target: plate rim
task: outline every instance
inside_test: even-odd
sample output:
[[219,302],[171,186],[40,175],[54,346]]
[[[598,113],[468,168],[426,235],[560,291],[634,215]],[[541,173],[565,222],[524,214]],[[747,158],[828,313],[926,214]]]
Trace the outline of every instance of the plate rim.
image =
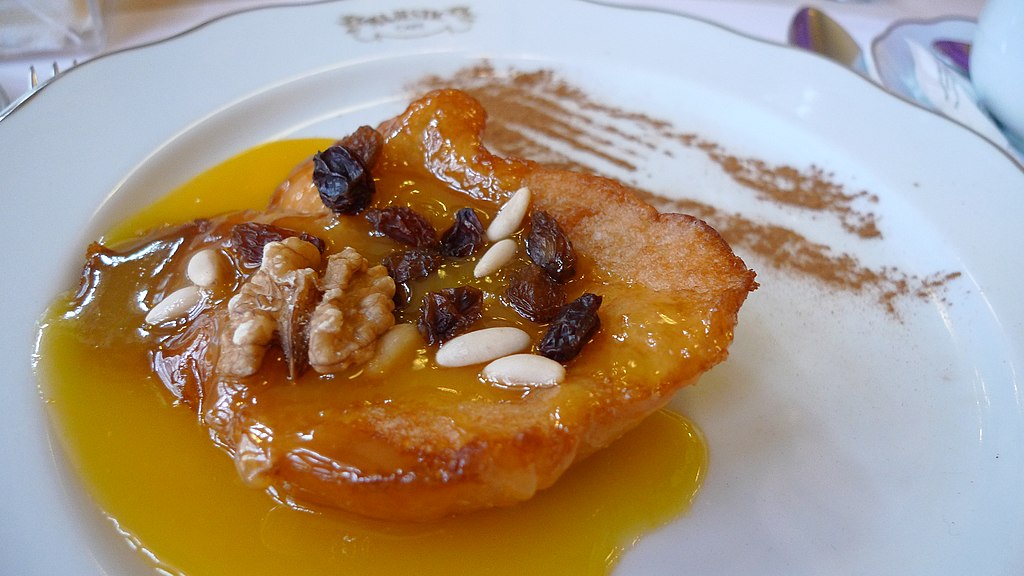
[[[340,3],[338,0],[318,0],[318,1],[300,4],[280,4],[242,10],[225,15],[219,18],[183,32],[177,36],[148,44],[144,46],[130,48],[119,52],[140,52],[152,46],[165,44],[179,37],[189,36],[194,32],[220,20],[231,18],[239,14],[279,8],[302,9],[311,6]],[[798,51],[799,49],[773,42],[763,40],[739,33],[726,27],[716,24],[700,18],[694,18],[681,14],[662,10],[626,7],[616,4],[611,4],[582,0],[582,3],[613,7],[628,10],[648,10],[653,12],[664,13],[703,23],[725,31],[734,36],[740,36],[756,42]],[[944,117],[932,111],[910,102],[897,98],[901,101],[941,119],[945,122],[952,122]],[[1019,167],[1014,160],[997,147],[990,143],[989,147],[993,147],[1010,160],[1014,167]],[[4,124],[0,121],[0,133],[2,133]],[[883,90],[883,92],[892,96],[891,92]],[[826,60],[830,65],[839,66]],[[75,68],[68,72],[75,73]],[[50,89],[48,85],[43,89]],[[82,66],[89,64],[84,62]]]

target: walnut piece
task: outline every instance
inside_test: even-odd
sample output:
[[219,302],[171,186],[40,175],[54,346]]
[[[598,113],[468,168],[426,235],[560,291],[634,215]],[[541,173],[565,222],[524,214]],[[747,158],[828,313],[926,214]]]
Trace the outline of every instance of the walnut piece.
[[321,285],[324,292],[323,299],[314,311],[309,324],[309,363],[318,373],[334,373],[365,362],[374,356],[377,339],[395,324],[393,315],[395,284],[383,265],[368,267],[367,261],[353,248],[346,249],[329,257]]
[[333,373],[366,361],[374,355],[376,340],[394,324],[393,314],[395,285],[384,266],[369,267],[367,261],[354,249],[348,248],[329,257],[323,277],[318,281],[316,269],[320,263],[320,253],[316,246],[295,236],[265,244],[261,266],[228,303],[225,328],[220,337],[220,353],[217,370],[225,376],[245,377],[257,373],[269,348],[277,338],[289,368],[289,378],[294,379],[310,364],[318,373]]
[[320,254],[315,245],[296,237],[265,244],[261,266],[229,302],[226,328],[222,333],[217,368],[222,374],[242,377],[255,374],[276,333],[288,364],[290,379],[299,375],[306,365],[306,326],[319,294],[316,281],[317,275],[313,268],[320,264]]

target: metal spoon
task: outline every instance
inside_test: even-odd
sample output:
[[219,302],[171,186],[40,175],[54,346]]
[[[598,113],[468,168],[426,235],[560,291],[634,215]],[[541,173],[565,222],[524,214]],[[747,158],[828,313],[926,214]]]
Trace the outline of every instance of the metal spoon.
[[813,7],[803,7],[796,14],[789,25],[788,40],[791,45],[797,46],[825,56],[866,76],[867,71],[862,52],[856,42],[844,28],[823,12]]

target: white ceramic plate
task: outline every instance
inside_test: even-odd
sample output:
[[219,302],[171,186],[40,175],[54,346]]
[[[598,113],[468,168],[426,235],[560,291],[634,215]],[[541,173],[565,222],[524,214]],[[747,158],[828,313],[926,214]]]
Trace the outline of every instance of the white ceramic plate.
[[[46,87],[0,122],[0,187],[3,191],[3,366],[0,471],[0,569],[9,574],[113,574],[132,571],[125,550],[92,510],[55,455],[29,363],[36,321],[53,295],[74,284],[83,247],[110,224],[208,167],[262,141],[297,135],[338,135],[397,113],[408,99],[408,82],[428,73],[447,74],[487,57],[498,67],[551,70],[601,101],[668,120],[739,155],[760,158],[773,165],[818,166],[838,182],[873,193],[883,239],[864,243],[826,220],[797,209],[763,209],[764,214],[876,267],[892,266],[922,277],[948,271],[962,275],[931,297],[900,300],[898,316],[879,308],[873,296],[845,293],[775,269],[754,255],[744,254],[763,284],[744,307],[731,359],[673,402],[704,430],[711,450],[710,472],[690,514],[639,541],[618,566],[617,574],[1024,574],[1024,425],[1019,376],[1024,370],[1024,327],[1019,250],[1024,243],[1024,175],[1008,157],[973,133],[887,94],[862,78],[804,52],[751,40],[710,25],[674,15],[575,2],[463,2],[468,18],[401,20],[397,26],[346,29],[343,16],[394,15],[398,9],[450,9],[448,2],[354,1],[252,11],[211,23],[174,40],[85,63]],[[625,178],[664,195],[684,188],[714,203],[717,191],[734,185],[705,156],[653,157]],[[744,212],[742,199],[727,208]]]

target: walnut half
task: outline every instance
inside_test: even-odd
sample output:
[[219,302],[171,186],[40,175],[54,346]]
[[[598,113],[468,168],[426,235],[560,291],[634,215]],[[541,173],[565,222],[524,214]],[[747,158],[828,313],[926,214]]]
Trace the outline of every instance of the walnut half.
[[376,340],[394,324],[393,309],[394,283],[383,266],[369,267],[367,261],[350,247],[329,257],[323,277],[318,281],[316,269],[320,263],[320,254],[316,246],[297,237],[265,244],[261,266],[229,302],[225,328],[220,337],[220,355],[216,368],[223,375],[241,377],[250,376],[259,370],[266,352],[277,337],[289,369],[289,378],[295,379],[309,364],[319,373],[333,373],[367,361],[374,354]]
[[229,302],[226,326],[220,337],[220,354],[217,365],[218,371],[226,375],[243,377],[252,375],[257,371],[276,333],[288,364],[290,379],[299,375],[306,365],[306,326],[319,295],[316,282],[317,275],[313,268],[320,264],[320,254],[315,245],[295,237],[264,245],[261,266]]
[[324,290],[323,299],[312,314],[309,331],[309,363],[319,373],[333,373],[368,361],[374,354],[376,340],[395,324],[393,315],[395,284],[383,265],[368,267],[368,262],[354,249],[347,248],[330,257],[321,283]]

